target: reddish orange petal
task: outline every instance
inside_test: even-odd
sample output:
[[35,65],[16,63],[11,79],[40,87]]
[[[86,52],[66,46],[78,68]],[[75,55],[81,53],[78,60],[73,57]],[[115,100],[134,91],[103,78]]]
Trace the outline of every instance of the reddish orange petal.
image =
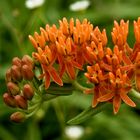
[[98,103],[99,103],[97,99],[99,98],[99,87],[98,86],[94,88],[94,93],[93,91],[94,94],[92,102],[92,107],[96,107]]
[[123,71],[131,71],[129,70],[134,69],[134,65],[133,64],[131,65],[127,65],[123,66],[120,68],[122,72]]
[[92,107],[96,107],[98,103],[97,98],[98,100],[98,95],[95,93],[92,100]]
[[131,65],[132,63],[128,56],[126,55],[124,51],[122,53],[122,58],[124,63],[128,65]]
[[118,114],[117,113],[119,110],[121,103],[121,99],[119,95],[117,94],[116,93],[113,99],[113,108],[114,114]]
[[79,51],[78,49],[77,54],[77,59],[76,57],[77,60],[76,61],[81,65],[85,64],[84,63],[84,59],[82,51]]
[[71,63],[72,61],[73,66],[81,70],[83,69],[81,65],[76,62],[72,60]]
[[[107,93],[109,94],[105,94],[105,95],[100,97],[99,99],[98,97],[98,101],[103,102],[108,101],[113,98],[114,94],[115,93]],[[103,91],[102,90],[102,92],[103,92]]]
[[136,105],[127,95],[126,93],[122,92],[120,94],[121,99],[128,105],[132,107],[135,107]]
[[45,88],[48,89],[50,85],[50,76],[48,72],[45,72]]
[[49,68],[48,66],[48,72],[55,83],[60,84],[58,85],[63,86],[63,83],[61,79],[58,74],[54,68],[50,66]]
[[100,67],[108,71],[112,71],[112,67],[111,66],[107,64],[102,61],[100,63]]
[[59,73],[60,77],[62,77],[66,69],[65,64],[62,64],[61,69],[60,67],[60,72]]
[[92,64],[93,61],[91,57],[91,53],[90,55],[86,49],[83,55],[84,55],[84,57],[85,61],[89,63],[90,64]]
[[28,35],[29,39],[36,50],[38,47],[38,45],[35,39],[30,35],[29,36]]
[[71,79],[75,79],[75,71],[73,66],[71,62],[66,62],[65,64],[67,72]]

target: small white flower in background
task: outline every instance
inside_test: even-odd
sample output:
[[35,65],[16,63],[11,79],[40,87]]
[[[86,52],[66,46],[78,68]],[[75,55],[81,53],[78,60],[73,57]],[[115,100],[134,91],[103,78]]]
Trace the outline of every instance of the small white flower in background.
[[82,1],[78,1],[74,3],[72,3],[69,7],[70,10],[73,11],[79,11],[84,10],[88,8],[90,4],[90,1],[86,0]]
[[65,129],[65,133],[67,137],[73,140],[79,139],[84,133],[84,128],[80,126],[67,126]]
[[32,9],[42,6],[44,4],[45,0],[26,0],[25,4],[27,8]]

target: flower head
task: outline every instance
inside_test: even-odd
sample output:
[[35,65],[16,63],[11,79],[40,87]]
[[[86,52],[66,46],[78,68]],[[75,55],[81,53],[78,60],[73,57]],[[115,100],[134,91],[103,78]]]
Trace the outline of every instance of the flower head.
[[[36,51],[37,52],[33,52],[33,56],[41,65],[43,72],[41,77],[45,77],[46,85],[45,83],[46,88],[48,88],[50,84],[50,79],[51,79],[55,82],[61,86],[62,86],[62,82],[61,78],[65,72],[66,73],[67,73],[70,79],[74,80],[76,77],[76,69],[78,69],[82,70],[83,65],[88,62],[88,52],[86,51],[86,47],[90,44],[91,34],[93,27],[93,25],[86,19],[84,19],[81,23],[77,18],[74,24],[74,18],[69,19],[71,20],[69,22],[66,18],[62,18],[64,19],[58,21],[60,25],[58,29],[55,25],[50,26],[47,24],[45,29],[44,30],[41,26],[39,35],[36,31],[33,36],[29,35],[29,38]],[[58,65],[60,66],[57,69],[53,66]]]

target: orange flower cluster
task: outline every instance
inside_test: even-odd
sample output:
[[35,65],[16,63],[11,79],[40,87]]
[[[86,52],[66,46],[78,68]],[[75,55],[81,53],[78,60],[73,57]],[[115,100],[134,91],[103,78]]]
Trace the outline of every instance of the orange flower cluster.
[[[93,82],[95,86],[92,90],[87,90],[86,93],[94,93],[94,97],[93,99],[92,106],[95,107],[98,103],[103,102],[109,101],[113,103],[113,109],[115,114],[118,112],[122,101],[128,105],[135,108],[136,104],[129,98],[128,94],[129,92],[132,88],[133,83],[136,83],[136,87],[139,92],[140,90],[140,71],[139,73],[140,67],[140,18],[138,18],[138,22],[134,21],[134,32],[136,40],[135,44],[133,49],[129,47],[128,43],[127,42],[128,28],[129,22],[124,22],[124,20],[120,20],[120,24],[115,21],[114,20],[114,25],[112,33],[111,31],[112,39],[114,46],[113,51],[109,48],[104,46],[100,49],[99,46],[102,46],[104,40],[101,39],[100,43],[93,48],[97,47],[96,48],[98,49],[90,49],[89,53],[93,56],[95,55],[94,59],[92,59],[93,61],[93,65],[87,67],[87,73],[85,73],[85,75],[92,84]],[[98,57],[98,59],[95,58]]]
[[118,22],[114,21],[114,25],[113,30],[111,33],[114,46],[113,51],[107,46],[108,38],[107,40],[106,30],[100,31],[99,27],[95,27],[85,18],[81,23],[77,18],[75,23],[73,17],[68,22],[66,18],[62,18],[64,19],[59,21],[59,25],[58,29],[55,25],[50,26],[47,24],[45,28],[40,28],[40,35],[36,31],[33,36],[29,35],[29,39],[36,50],[32,55],[41,65],[43,72],[41,77],[45,79],[45,86],[48,90],[51,80],[61,86],[63,85],[62,77],[66,72],[71,80],[76,80],[76,69],[82,70],[84,68],[83,66],[87,65],[87,71],[85,74],[89,81],[95,85],[93,89],[87,90],[86,93],[93,93],[94,95],[92,105],[94,107],[99,103],[108,101],[113,103],[113,107],[115,115],[117,113],[120,107],[122,101],[128,105],[134,107],[136,106],[134,102],[129,98],[128,94],[132,87],[133,82],[136,82],[136,88],[140,91],[140,71],[139,73],[140,65],[140,18],[138,18],[138,21],[134,21],[134,32],[136,40],[135,44],[133,49],[128,46],[127,39],[129,22],[120,21],[120,25]]
[[[39,35],[36,31],[33,36],[29,35],[30,40],[37,52],[34,52],[33,55],[34,58],[41,63],[41,68],[42,66],[43,72],[42,77],[45,77],[45,85],[46,89],[49,87],[51,79],[56,83],[62,87],[63,83],[61,79],[63,75],[66,72],[68,74],[69,78],[74,80],[76,76],[76,72],[75,74],[76,69],[78,69],[82,70],[83,65],[87,62],[88,55],[86,52],[86,46],[90,45],[91,35],[93,29],[93,25],[85,19],[81,22],[77,19],[76,21],[76,25],[74,25],[74,19],[72,17],[68,23],[67,18],[63,18],[62,22],[60,19],[59,23],[60,25],[58,29],[54,24],[51,28],[48,24],[47,24],[45,29],[41,28],[40,29],[40,33]],[[59,68],[56,70],[53,66],[57,64],[59,64]]]

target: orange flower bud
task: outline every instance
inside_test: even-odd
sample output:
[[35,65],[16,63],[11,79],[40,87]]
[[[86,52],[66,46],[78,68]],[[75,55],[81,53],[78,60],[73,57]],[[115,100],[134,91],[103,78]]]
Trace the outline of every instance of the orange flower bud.
[[17,112],[13,113],[10,117],[10,120],[14,122],[19,123],[23,122],[26,118],[26,117],[25,113],[21,112]]
[[32,85],[26,84],[25,84],[23,88],[23,94],[26,99],[31,100],[34,94],[34,91],[32,87],[30,86]]
[[17,65],[15,66],[21,67],[21,61],[18,57],[14,57],[12,60],[12,65]]
[[17,84],[16,86],[16,84],[12,82],[8,82],[7,85],[8,91],[13,95],[17,95],[18,94],[20,90],[18,86]]
[[10,82],[11,80],[11,69],[8,69],[6,72],[6,78],[5,76],[6,82]]
[[22,65],[27,65],[31,67],[32,69],[34,64],[32,58],[28,55],[24,55],[21,61],[22,61]]
[[22,75],[25,80],[32,80],[34,76],[34,74],[31,68],[27,65],[23,65],[21,69],[21,71]]
[[22,80],[22,77],[20,67],[16,66],[18,65],[13,65],[11,68],[11,72],[12,78],[13,80],[18,81]]
[[3,99],[6,105],[7,105],[14,108],[15,106],[16,108],[16,102],[13,96],[7,93],[4,93],[3,95]]
[[16,95],[15,98],[17,106],[22,109],[27,109],[28,106],[27,101],[24,97],[20,95]]

